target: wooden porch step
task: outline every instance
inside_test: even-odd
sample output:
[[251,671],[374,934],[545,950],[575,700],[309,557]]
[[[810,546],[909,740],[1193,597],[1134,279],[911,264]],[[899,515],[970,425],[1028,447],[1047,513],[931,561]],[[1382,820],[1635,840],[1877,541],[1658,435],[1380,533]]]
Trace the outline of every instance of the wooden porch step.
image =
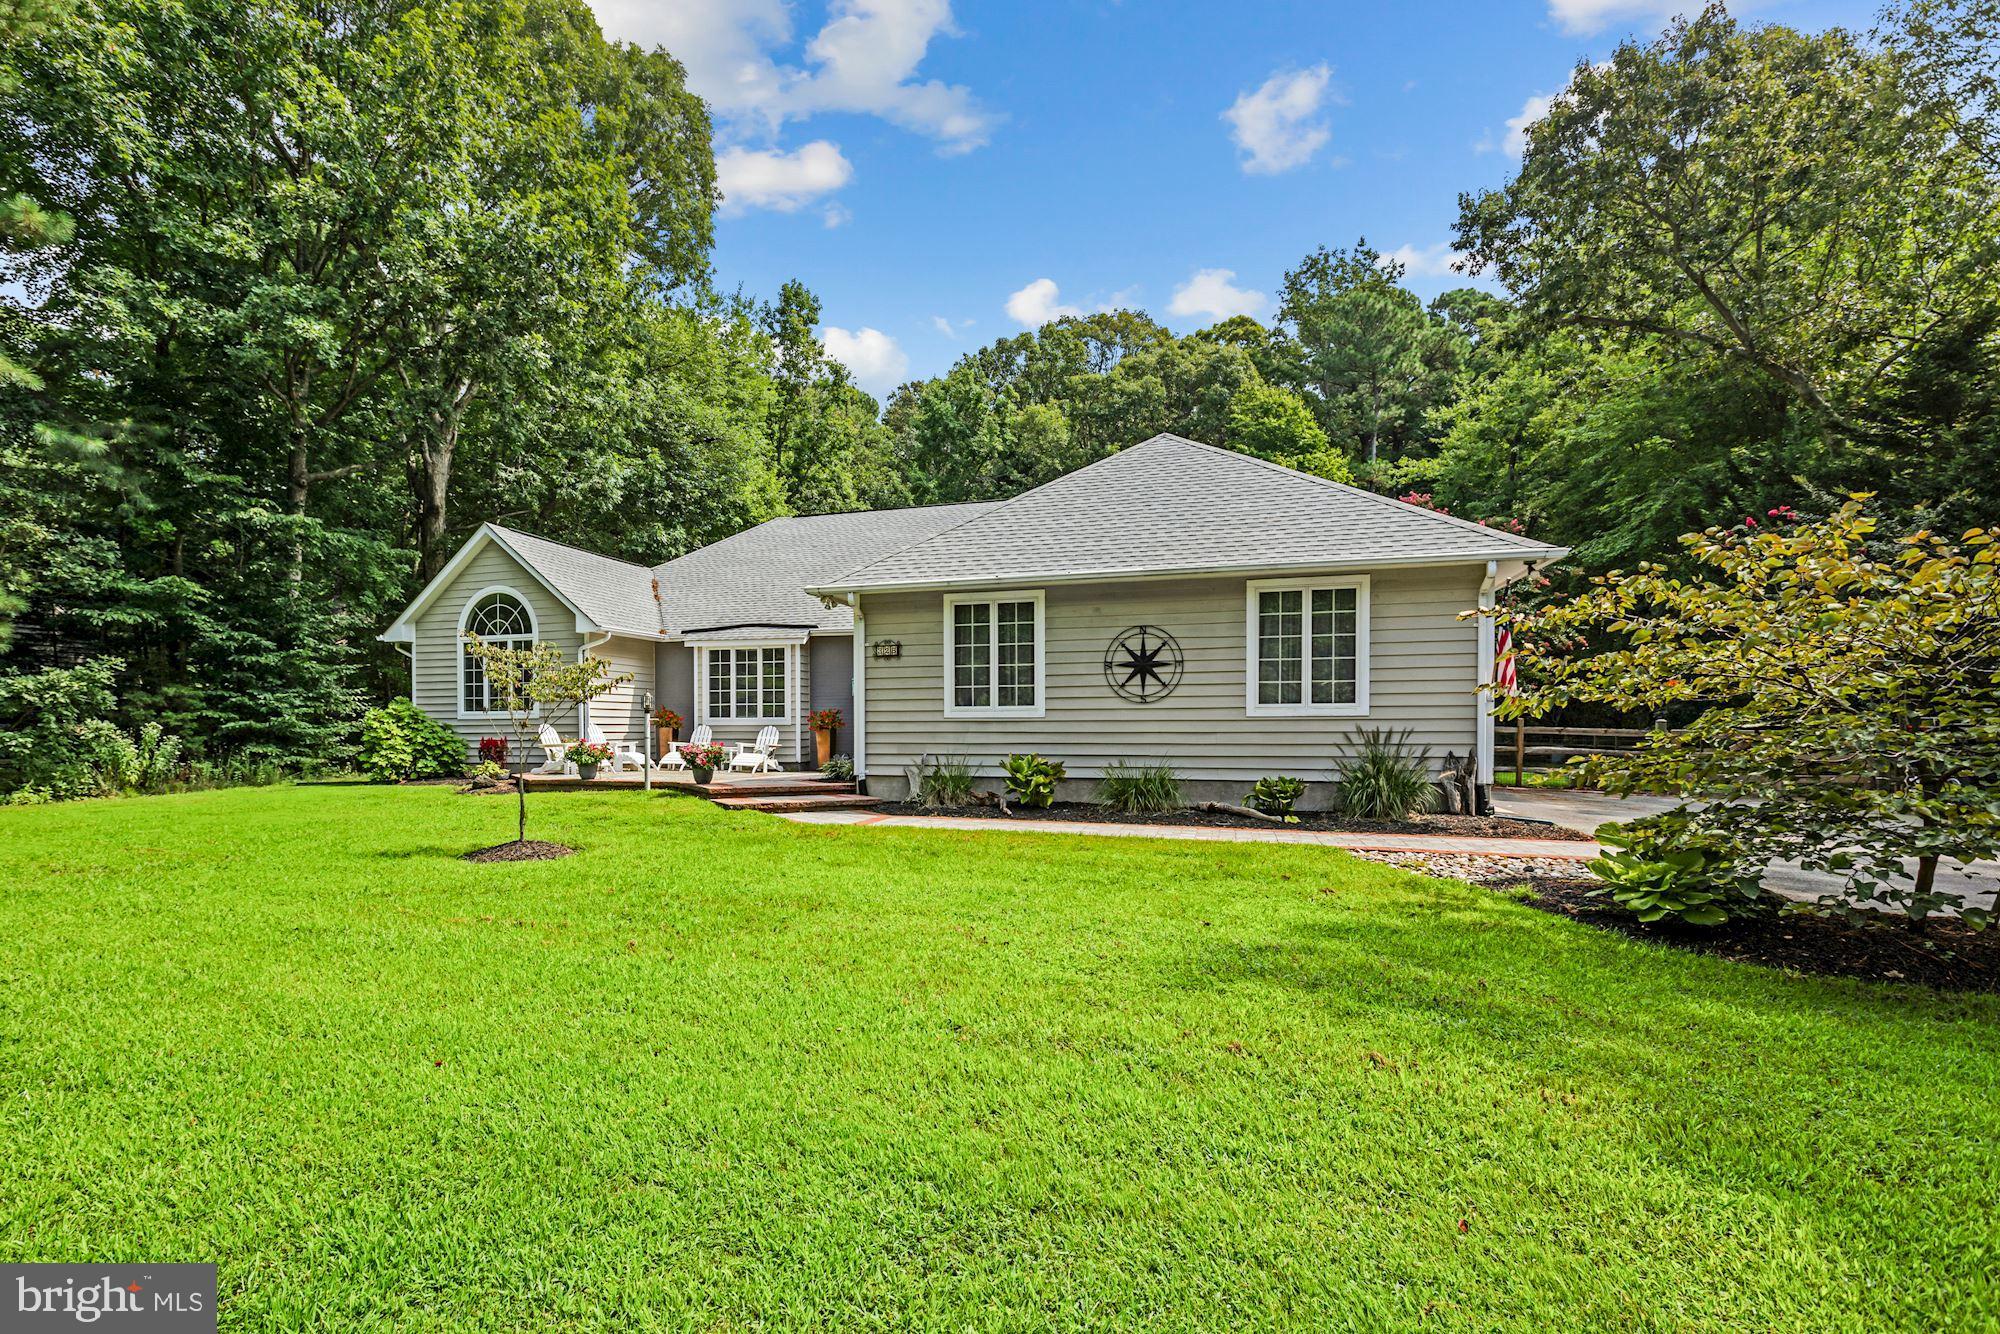
[[870,808],[881,804],[881,799],[850,792],[843,794],[811,794],[716,797],[713,804],[723,809],[767,813],[795,812],[817,810]]

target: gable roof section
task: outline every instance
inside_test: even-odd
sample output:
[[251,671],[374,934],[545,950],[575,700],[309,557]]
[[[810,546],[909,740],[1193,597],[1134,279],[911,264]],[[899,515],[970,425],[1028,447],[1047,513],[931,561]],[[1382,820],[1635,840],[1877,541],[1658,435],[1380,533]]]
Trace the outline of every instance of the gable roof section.
[[489,543],[499,545],[573,613],[577,632],[586,633],[615,629],[646,635],[658,635],[658,612],[652,595],[650,573],[645,568],[489,523],[480,526],[380,637],[384,641],[407,642],[414,638],[414,620],[455,580],[466,563]]
[[508,528],[487,524],[498,540],[525,566],[540,577],[560,597],[601,629],[657,636],[661,617],[648,568]]
[[997,501],[919,508],[777,518],[655,567],[651,572],[660,589],[662,627],[670,635],[760,626],[827,631],[852,631],[852,611],[843,605],[830,608],[806,589],[820,581],[918,542],[997,507]]
[[814,586],[814,592],[986,585],[1035,580],[1502,560],[1547,561],[1568,554],[1562,549],[1254,458],[1164,433],[984,510],[919,541]]

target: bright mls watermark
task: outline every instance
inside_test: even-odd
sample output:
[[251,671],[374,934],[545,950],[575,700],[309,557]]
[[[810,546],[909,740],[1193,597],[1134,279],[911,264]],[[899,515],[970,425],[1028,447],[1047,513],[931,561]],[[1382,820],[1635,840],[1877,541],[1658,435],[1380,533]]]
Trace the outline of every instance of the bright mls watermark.
[[98,1330],[143,1331],[147,1334],[213,1334],[217,1328],[215,1264],[27,1264],[0,1266],[0,1330],[25,1334],[87,1327]]

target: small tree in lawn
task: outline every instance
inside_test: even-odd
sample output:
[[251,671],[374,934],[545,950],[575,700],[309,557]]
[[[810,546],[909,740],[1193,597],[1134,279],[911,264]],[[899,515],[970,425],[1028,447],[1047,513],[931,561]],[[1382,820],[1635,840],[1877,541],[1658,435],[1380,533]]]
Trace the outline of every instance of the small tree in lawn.
[[[520,649],[486,642],[476,635],[466,634],[466,648],[481,664],[492,700],[508,713],[516,754],[526,758],[529,740],[543,722],[555,727],[566,713],[632,679],[631,673],[612,674],[606,661],[588,654],[579,660],[569,659],[559,647],[541,641]],[[518,815],[517,841],[525,842],[525,779],[516,776]]]
[[1873,897],[1920,921],[1943,907],[1958,907],[1975,926],[1987,918],[1935,887],[1940,856],[1968,861],[2000,851],[2000,551],[1989,532],[1975,528],[1956,541],[1927,532],[1881,539],[1860,495],[1822,522],[1793,522],[1787,510],[1682,538],[1700,570],[1684,580],[1655,565],[1599,577],[1580,598],[1544,609],[1502,613],[1523,656],[1523,695],[1500,703],[1502,716],[1534,716],[1576,700],[1661,715],[1670,705],[1698,704],[1703,712],[1683,730],[1654,732],[1633,752],[1592,757],[1582,767],[1588,779],[1616,793],[1651,792],[1698,798],[1707,804],[1669,821],[1714,845],[1734,845],[1749,866],[1784,858],[1847,877],[1847,892],[1821,900],[1824,907],[1853,911]]

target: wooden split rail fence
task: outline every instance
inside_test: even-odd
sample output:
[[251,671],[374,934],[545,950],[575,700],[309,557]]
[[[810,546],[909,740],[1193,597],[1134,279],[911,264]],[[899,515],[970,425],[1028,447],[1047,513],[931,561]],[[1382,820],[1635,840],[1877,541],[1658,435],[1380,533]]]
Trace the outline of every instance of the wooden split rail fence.
[[1651,729],[1635,728],[1570,728],[1534,726],[1517,719],[1513,739],[1515,782],[1518,787],[1531,757],[1546,761],[1541,767],[1558,767],[1572,757],[1620,753],[1635,748],[1641,740],[1651,734]]

